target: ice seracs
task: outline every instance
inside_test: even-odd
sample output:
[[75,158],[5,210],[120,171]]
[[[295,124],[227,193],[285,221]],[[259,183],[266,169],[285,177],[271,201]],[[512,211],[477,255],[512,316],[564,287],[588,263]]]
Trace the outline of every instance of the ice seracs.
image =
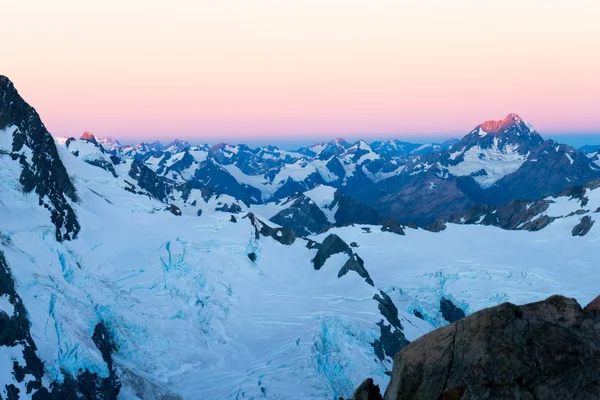
[[[55,398],[80,398],[82,390],[102,399],[122,399],[177,398],[233,399],[237,398],[314,399],[348,397],[367,375],[384,388],[388,382],[393,351],[448,322],[441,304],[451,304],[466,314],[506,301],[521,304],[559,293],[586,303],[598,295],[596,285],[598,226],[589,222],[572,234],[573,227],[585,216],[595,221],[596,189],[585,187],[586,200],[553,199],[547,215],[565,215],[535,232],[503,230],[493,226],[449,224],[441,233],[399,226],[404,235],[393,233],[375,221],[367,222],[358,218],[377,217],[376,211],[344,192],[340,180],[323,185],[312,172],[313,158],[267,150],[284,161],[277,162],[260,152],[239,145],[227,162],[214,159],[205,148],[158,155],[158,151],[130,153],[114,164],[115,176],[89,162],[88,155],[105,154],[93,143],[78,138],[56,144],[33,110],[24,104],[7,80],[0,77],[0,322],[0,338],[18,338],[0,346],[0,396],[39,397],[50,391]],[[295,235],[269,218],[277,206],[281,212],[294,207],[298,215],[318,209],[328,230]],[[257,184],[285,182],[278,190],[297,184],[285,198],[298,205],[260,202],[261,191],[237,181],[225,167],[235,167],[240,182],[257,175]],[[431,178],[444,160],[440,153],[419,161],[429,178],[421,181],[429,194],[455,179]],[[572,165],[561,148],[551,143],[546,156],[566,171],[583,162],[574,152]],[[332,157],[319,161],[343,178],[345,170]],[[376,189],[383,190],[402,179],[422,179],[418,174],[394,178]],[[378,160],[364,160],[352,178],[365,179],[363,168]],[[369,178],[354,183],[371,189]],[[320,252],[329,256],[320,258],[317,271],[314,260]],[[179,165],[182,179],[171,179]],[[359,142],[357,150],[370,151]],[[512,250],[500,254],[499,246]]]

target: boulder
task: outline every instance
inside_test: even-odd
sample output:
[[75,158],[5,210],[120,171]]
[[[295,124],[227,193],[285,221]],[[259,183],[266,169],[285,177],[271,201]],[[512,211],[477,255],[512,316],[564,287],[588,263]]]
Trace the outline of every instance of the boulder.
[[386,232],[390,232],[395,233],[399,235],[405,235],[405,233],[399,221],[395,219],[388,219],[382,223],[381,231]]
[[[374,384],[373,380],[370,378],[368,378],[356,389],[351,400],[383,400],[380,392],[379,386]],[[338,399],[343,400],[343,398]]]
[[593,226],[594,222],[590,216],[585,216],[581,218],[579,223],[573,228],[572,233],[573,236],[583,236],[587,234]]
[[600,307],[600,298],[595,299],[584,311],[575,300],[559,296],[552,296],[544,301],[520,306],[508,303],[479,311],[448,326],[440,328],[422,337],[405,347],[396,355],[390,383],[384,396],[384,400],[451,399],[532,399],[600,399],[600,325],[597,320]]

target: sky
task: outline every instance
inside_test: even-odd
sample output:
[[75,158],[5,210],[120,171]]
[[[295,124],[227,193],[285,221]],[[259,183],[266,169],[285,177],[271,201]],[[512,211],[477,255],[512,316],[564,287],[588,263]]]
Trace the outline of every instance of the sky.
[[463,135],[485,119],[500,119],[514,111],[530,122],[543,135],[586,135],[600,132],[600,1],[510,0],[496,1],[466,0],[441,1],[365,0],[201,0],[189,1],[107,0],[100,2],[57,0],[52,2],[23,0],[3,3],[0,30],[0,74],[10,77],[23,97],[37,109],[50,132],[57,136],[77,136],[87,130],[99,136],[112,136],[126,141],[179,138],[197,141],[307,141],[334,137],[361,138],[400,137],[414,140]]

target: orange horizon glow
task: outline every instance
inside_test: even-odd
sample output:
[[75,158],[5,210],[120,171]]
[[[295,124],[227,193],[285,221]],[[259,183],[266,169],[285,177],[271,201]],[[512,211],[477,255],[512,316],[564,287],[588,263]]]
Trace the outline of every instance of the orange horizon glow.
[[542,133],[600,133],[600,5],[593,1],[457,1],[246,0],[150,2],[138,0],[93,3],[63,0],[55,2],[15,2],[3,6],[3,21],[0,25],[0,74],[8,76],[25,99],[37,109],[50,132],[57,136],[80,136],[86,129],[99,136],[142,139],[181,137],[211,140],[271,138],[295,140],[307,136],[346,136],[462,135],[484,120],[499,119],[512,112],[519,114]]

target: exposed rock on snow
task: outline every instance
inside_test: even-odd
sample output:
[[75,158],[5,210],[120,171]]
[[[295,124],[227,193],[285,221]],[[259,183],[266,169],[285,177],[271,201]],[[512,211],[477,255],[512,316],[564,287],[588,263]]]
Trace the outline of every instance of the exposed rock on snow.
[[39,204],[50,211],[52,221],[56,228],[55,234],[57,241],[70,240],[76,237],[80,229],[79,223],[69,201],[78,201],[74,186],[59,156],[54,140],[41,121],[37,112],[22,99],[8,78],[0,75],[0,135],[12,135],[10,154],[13,159],[18,159],[22,169],[20,177],[20,182],[25,193],[34,192],[39,196]]
[[229,204],[225,203],[225,204],[215,208],[215,211],[219,211],[228,213],[237,214],[242,212],[242,209],[240,205],[233,203],[234,204]]
[[444,298],[440,299],[440,311],[444,319],[451,323],[455,322],[465,317],[465,314],[463,310],[456,306],[454,304],[451,300]]
[[30,332],[30,323],[27,312],[20,297],[15,290],[14,282],[9,268],[2,252],[0,252],[0,297],[6,296],[15,311],[10,315],[0,309],[0,377],[5,384],[0,390],[0,397],[4,396],[8,399],[32,398],[36,400],[67,399],[93,399],[116,400],[120,390],[121,385],[113,365],[112,355],[115,350],[110,334],[102,321],[95,325],[92,337],[92,341],[100,352],[108,371],[108,376],[104,377],[99,376],[97,372],[91,372],[86,369],[79,369],[79,376],[72,376],[67,373],[62,382],[52,381],[46,376],[44,366],[37,354],[37,348]]
[[253,226],[255,230],[255,237],[258,241],[261,235],[272,238],[282,244],[287,245],[294,243],[296,237],[293,231],[289,229],[285,228],[273,228],[269,226],[259,219],[255,217],[254,213],[249,213],[243,218],[248,218]]
[[[534,200],[515,200],[503,205],[476,205],[466,212],[454,216],[447,219],[450,223],[467,224],[492,225],[511,230],[519,230],[538,231],[545,228],[555,221],[580,215],[584,215],[573,228],[572,232],[574,236],[582,236],[588,233],[594,223],[594,219],[591,215],[600,205],[600,180],[594,180],[582,186],[574,186],[542,199]],[[436,223],[442,223],[439,219]]]
[[581,218],[579,223],[573,228],[572,233],[573,236],[584,236],[589,232],[592,227],[594,223],[590,216],[585,216]]
[[586,307],[586,311],[582,310],[575,300],[559,296],[553,296],[544,301],[518,306],[508,303],[480,311],[448,326],[436,330],[411,343],[396,355],[390,383],[384,396],[385,400],[448,399],[492,399],[509,398],[534,399],[591,399],[600,397],[600,328],[597,304]]
[[166,207],[166,210],[170,212],[174,215],[176,216],[180,216],[182,215],[182,211],[176,206],[172,204],[171,204]]
[[424,229],[425,229],[432,232],[440,232],[446,229],[447,227],[445,223],[441,220],[437,220],[432,223],[424,227]]
[[328,258],[335,254],[344,253],[351,257],[353,253],[349,246],[338,235],[334,234],[330,234],[323,241],[320,245],[317,253],[313,260],[314,267],[317,271],[322,268]]
[[[356,390],[350,400],[382,400],[382,397],[379,386],[375,384],[371,378],[364,381]],[[341,397],[339,400],[343,400]]]
[[173,191],[173,187],[167,183],[153,171],[138,160],[135,160],[131,163],[131,167],[129,172],[129,176],[137,181],[138,185],[143,189],[147,191],[156,198],[162,201],[166,201],[168,197]]
[[380,290],[381,297],[378,293],[374,295],[374,299],[379,303],[378,308],[382,316],[387,320],[388,324],[382,319],[377,324],[380,329],[380,338],[375,340],[372,344],[375,353],[382,362],[388,357],[391,359],[404,347],[410,343],[404,335],[399,317],[398,310],[389,295]]
[[405,235],[404,229],[403,228],[399,221],[395,219],[388,219],[382,223],[381,231],[386,232],[390,232],[395,233],[399,235]]
[[338,278],[343,276],[350,271],[354,271],[363,278],[364,278],[366,282],[372,286],[375,286],[368,272],[364,266],[364,262],[357,254],[353,254],[351,258],[346,262],[338,274]]

